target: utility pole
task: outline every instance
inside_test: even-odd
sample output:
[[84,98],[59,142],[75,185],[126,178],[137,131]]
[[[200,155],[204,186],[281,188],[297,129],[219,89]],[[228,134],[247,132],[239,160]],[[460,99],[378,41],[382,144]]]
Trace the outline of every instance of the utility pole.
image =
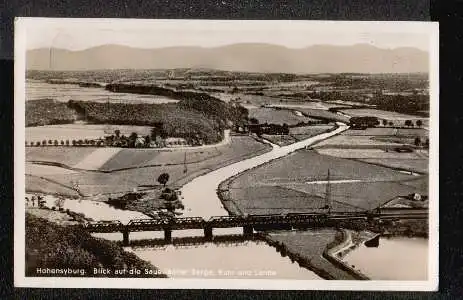
[[328,210],[328,214],[330,214],[331,208],[331,190],[330,175],[330,171],[328,168],[327,181],[325,195],[325,206]]
[[186,152],[185,150],[184,159],[184,169],[183,173],[187,173],[187,162],[186,164],[187,161]]

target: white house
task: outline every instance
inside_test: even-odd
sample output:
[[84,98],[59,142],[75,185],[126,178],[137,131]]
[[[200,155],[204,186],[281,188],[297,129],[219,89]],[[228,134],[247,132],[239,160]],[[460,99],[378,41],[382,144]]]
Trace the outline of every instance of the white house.
[[137,139],[135,141],[135,147],[143,147],[145,144],[145,138],[143,137],[137,137]]

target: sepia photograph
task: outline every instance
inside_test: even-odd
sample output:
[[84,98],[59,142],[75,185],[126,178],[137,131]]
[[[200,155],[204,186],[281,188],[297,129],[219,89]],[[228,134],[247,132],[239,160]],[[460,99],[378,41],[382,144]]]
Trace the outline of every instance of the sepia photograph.
[[423,291],[438,289],[438,146],[439,140],[438,23],[428,22],[270,21],[83,19],[17,18],[15,22],[15,210],[14,269],[16,286],[31,287],[171,288],[258,289],[394,290]]

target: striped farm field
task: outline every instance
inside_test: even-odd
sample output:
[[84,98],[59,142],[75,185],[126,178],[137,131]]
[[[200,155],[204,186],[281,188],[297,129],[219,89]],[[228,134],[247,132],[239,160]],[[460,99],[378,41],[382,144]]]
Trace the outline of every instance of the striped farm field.
[[91,147],[64,147],[59,146],[55,147],[26,147],[26,161],[36,161],[53,162],[69,166],[73,166],[81,161],[93,152],[99,148]]
[[[162,151],[151,149],[123,149],[112,157],[98,170],[89,171],[81,170],[65,173],[59,169],[55,172],[39,175],[46,179],[70,188],[78,184],[81,195],[90,196],[105,194],[114,194],[132,191],[134,189],[142,190],[148,188],[161,188],[157,180],[161,173],[168,173],[170,177],[168,185],[178,187],[200,175],[204,174],[218,168],[244,159],[265,153],[271,149],[269,145],[259,142],[248,136],[232,136],[230,143],[216,148],[198,149],[187,153],[187,164],[184,164],[185,151]],[[53,170],[57,167],[43,166]],[[44,147],[52,150],[55,147]],[[80,150],[89,148],[74,148]],[[48,192],[53,193],[51,187]],[[60,161],[65,161],[61,157]]]

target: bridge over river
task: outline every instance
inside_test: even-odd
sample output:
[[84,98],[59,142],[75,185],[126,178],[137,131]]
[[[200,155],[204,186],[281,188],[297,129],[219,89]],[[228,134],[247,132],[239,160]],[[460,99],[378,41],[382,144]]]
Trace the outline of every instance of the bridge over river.
[[213,228],[236,228],[243,227],[243,236],[248,237],[254,235],[254,230],[259,231],[275,229],[286,230],[321,227],[341,227],[353,223],[366,225],[372,222],[380,222],[384,220],[423,219],[428,218],[428,209],[388,209],[373,212],[369,211],[361,212],[331,212],[330,214],[316,213],[309,213],[277,215],[222,216],[212,217],[207,220],[200,217],[164,218],[138,219],[132,220],[125,224],[119,221],[109,221],[87,222],[82,226],[86,231],[94,233],[108,233],[121,232],[123,235],[123,245],[130,245],[129,236],[130,232],[151,231],[164,231],[164,240],[168,243],[172,241],[172,230],[203,229],[206,240],[213,240]]

